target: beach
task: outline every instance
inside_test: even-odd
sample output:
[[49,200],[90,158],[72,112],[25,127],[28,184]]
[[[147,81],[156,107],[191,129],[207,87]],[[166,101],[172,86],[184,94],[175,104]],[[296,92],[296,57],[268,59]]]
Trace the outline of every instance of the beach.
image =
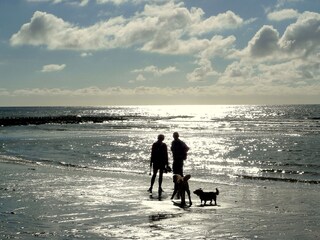
[[243,179],[236,179],[233,184],[215,184],[204,182],[196,182],[189,180],[190,187],[192,191],[199,187],[209,191],[219,187],[218,206],[201,206],[199,198],[192,193],[193,206],[182,209],[170,200],[173,186],[172,181],[172,174],[165,174],[163,185],[164,192],[163,199],[151,198],[147,192],[150,177],[147,173],[143,174],[103,171],[94,171],[87,169],[79,169],[46,165],[28,164],[13,164],[2,161],[0,165],[0,197],[1,201],[0,206],[1,222],[0,239],[33,239],[37,237],[49,239],[320,239],[320,211],[318,207],[320,196],[319,186],[301,183],[275,183],[268,181],[255,181]]

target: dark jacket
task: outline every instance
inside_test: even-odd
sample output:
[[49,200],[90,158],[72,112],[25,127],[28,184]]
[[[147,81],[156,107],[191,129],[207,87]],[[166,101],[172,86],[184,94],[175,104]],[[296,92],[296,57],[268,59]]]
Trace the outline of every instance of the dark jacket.
[[189,149],[189,148],[184,142],[179,139],[175,139],[177,140],[172,141],[171,150],[173,155],[173,159],[179,161],[188,159],[187,158],[187,153]]
[[153,168],[160,169],[165,169],[165,168],[168,164],[168,157],[167,146],[165,143],[157,141],[158,142],[153,143],[152,147],[151,156],[150,166],[153,165]]

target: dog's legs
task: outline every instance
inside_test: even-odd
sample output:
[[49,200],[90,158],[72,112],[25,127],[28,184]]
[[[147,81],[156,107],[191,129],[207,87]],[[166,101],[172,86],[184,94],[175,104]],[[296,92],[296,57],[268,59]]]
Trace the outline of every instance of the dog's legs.
[[189,200],[189,204],[191,207],[192,204],[190,192],[189,188],[187,191],[186,189],[188,196]]
[[185,191],[180,191],[181,202],[181,206],[185,206]]
[[177,190],[176,195],[177,193],[177,199],[180,199],[181,198],[181,194],[179,190],[178,192],[178,188],[179,188],[177,183],[175,183],[175,188],[177,188]]
[[177,192],[177,190],[176,185],[173,192],[173,193],[171,197],[171,201],[173,199]]

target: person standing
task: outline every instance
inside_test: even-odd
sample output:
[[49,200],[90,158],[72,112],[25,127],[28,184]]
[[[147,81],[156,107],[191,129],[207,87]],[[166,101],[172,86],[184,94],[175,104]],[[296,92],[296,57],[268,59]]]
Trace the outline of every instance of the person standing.
[[187,158],[187,153],[189,149],[189,148],[184,142],[179,139],[179,134],[178,132],[174,132],[173,135],[174,140],[173,140],[171,145],[171,149],[173,156],[173,174],[178,174],[182,176],[183,176],[183,163]]
[[164,171],[168,166],[168,157],[167,146],[163,141],[165,137],[163,136],[165,135],[160,134],[157,141],[153,143],[151,151],[150,165],[150,169],[153,168],[153,174],[151,178],[151,185],[149,189],[148,188],[148,192],[152,193],[153,186],[157,175],[158,170],[159,172],[159,177],[158,181],[159,183],[159,187],[158,191],[160,196],[163,191],[161,186],[162,186],[163,173]]

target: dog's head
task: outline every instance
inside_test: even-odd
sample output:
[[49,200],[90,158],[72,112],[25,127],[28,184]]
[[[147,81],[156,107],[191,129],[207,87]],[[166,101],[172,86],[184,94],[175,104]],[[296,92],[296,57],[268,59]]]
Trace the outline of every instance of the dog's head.
[[189,174],[183,177],[182,176],[178,174],[174,174],[173,177],[173,182],[175,183],[179,183],[186,182],[191,178],[191,174],[190,176]]
[[200,188],[196,190],[194,192],[192,192],[198,196],[201,196],[199,195],[203,194],[203,190]]

